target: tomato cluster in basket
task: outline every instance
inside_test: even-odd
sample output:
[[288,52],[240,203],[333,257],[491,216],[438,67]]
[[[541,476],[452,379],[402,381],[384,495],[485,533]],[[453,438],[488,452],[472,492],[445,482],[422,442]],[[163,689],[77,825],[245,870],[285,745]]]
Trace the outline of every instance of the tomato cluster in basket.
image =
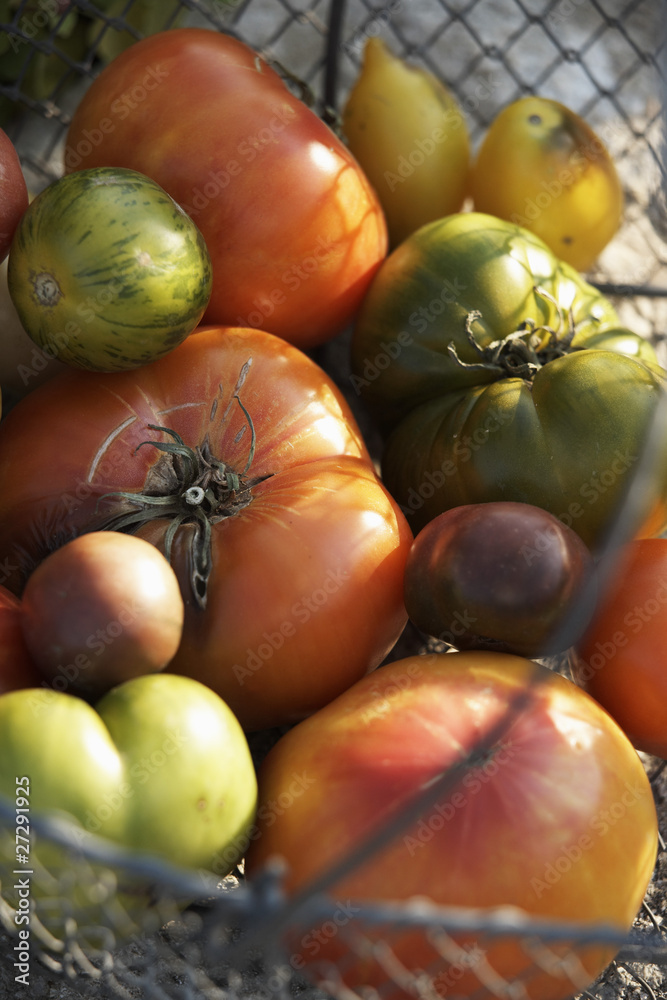
[[[21,398],[0,421],[0,792],[13,798],[17,776],[29,773],[32,808],[64,811],[88,832],[223,876],[244,858],[250,881],[277,855],[286,861],[285,892],[299,899],[318,884],[348,907],[320,926],[294,918],[285,938],[292,968],[326,985],[333,964],[347,988],[409,996],[398,980],[387,993],[379,930],[363,926],[363,904],[427,899],[446,906],[516,908],[534,917],[590,926],[590,942],[553,944],[550,968],[510,940],[457,939],[455,955],[415,928],[394,934],[391,961],[435,995],[481,996],[480,986],[520,980],[530,1000],[562,1000],[592,982],[613,958],[614,947],[594,940],[597,925],[629,931],[653,873],[659,833],[651,788],[639,751],[667,757],[667,684],[661,647],[667,607],[667,440],[657,433],[666,377],[648,340],[623,326],[613,304],[583,276],[622,223],[622,191],[610,156],[591,128],[567,108],[545,98],[526,98],[503,109],[472,158],[465,116],[443,83],[371,39],[336,135],[257,52],[222,32],[181,27],[144,39],[117,56],[93,82],[74,113],[64,152],[64,175],[30,200],[14,149],[3,136],[2,241],[8,288],[22,327]],[[350,375],[343,383],[310,355],[351,327]],[[276,744],[256,772],[247,736],[276,728]],[[396,659],[399,639],[411,629],[424,650]],[[382,444],[372,455],[360,425],[369,424]],[[134,898],[130,911],[139,921],[149,899]],[[566,658],[576,684],[547,657]]]

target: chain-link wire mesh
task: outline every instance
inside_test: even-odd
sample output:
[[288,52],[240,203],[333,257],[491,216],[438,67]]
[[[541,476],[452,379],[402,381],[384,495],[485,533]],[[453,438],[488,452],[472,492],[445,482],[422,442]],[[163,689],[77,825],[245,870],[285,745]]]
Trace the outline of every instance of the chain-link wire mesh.
[[[358,73],[365,39],[381,34],[397,53],[429,67],[453,89],[464,111],[475,144],[499,109],[521,95],[535,93],[560,100],[591,122],[613,154],[626,194],[626,221],[589,276],[611,293],[623,320],[664,350],[665,294],[667,287],[667,216],[663,183],[664,27],[667,4],[653,0],[535,0],[351,0],[347,3],[301,0],[169,0],[163,4],[130,0],[0,0],[0,122],[15,142],[33,192],[61,174],[65,132],[72,112],[89,82],[122,47],[147,33],[187,23],[232,32],[309,86],[318,111],[332,121]],[[667,997],[667,941],[662,930],[667,907],[667,852],[662,842],[652,882],[632,935],[605,926],[585,927],[536,919],[516,911],[477,912],[442,908],[425,901],[389,905],[341,901],[316,891],[295,904],[282,893],[280,871],[250,884],[239,870],[221,881],[211,873],[179,871],[154,858],[129,853],[76,830],[60,817],[31,817],[31,996],[113,996],[168,1000],[213,1000],[230,997],[319,996],[319,990],[303,978],[298,946],[306,934],[345,944],[334,962],[324,947],[317,977],[320,989],[336,998],[461,997],[520,999],[534,997],[537,977],[560,978],[564,990],[593,998]],[[4,928],[0,988],[13,989],[21,902],[16,890],[16,813],[11,803],[0,803],[0,920]],[[321,350],[318,358],[345,390],[350,389],[344,336]],[[604,947],[617,956],[598,984],[590,987],[581,959],[587,947]],[[498,940],[515,942],[525,968],[509,981],[497,970],[493,957]],[[405,935],[418,933],[430,943],[432,964],[417,975],[406,964]],[[667,815],[667,778],[662,762],[644,759],[661,819]],[[425,650],[422,637],[409,627],[391,658]],[[260,758],[279,733],[259,735],[252,744]],[[360,962],[368,969],[365,988],[354,977]]]

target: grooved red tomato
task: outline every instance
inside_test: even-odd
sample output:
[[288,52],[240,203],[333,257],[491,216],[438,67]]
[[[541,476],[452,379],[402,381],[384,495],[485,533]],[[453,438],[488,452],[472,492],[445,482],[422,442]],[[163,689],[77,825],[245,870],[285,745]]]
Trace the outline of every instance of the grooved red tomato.
[[223,697],[246,728],[262,728],[297,720],[322,706],[383,660],[404,627],[403,572],[412,536],[403,514],[377,478],[354,418],[336,385],[301,351],[265,331],[213,328],[195,333],[167,356],[137,370],[115,373],[67,372],[34,390],[0,423],[0,555],[13,570],[13,587],[20,590],[26,570],[74,535],[100,528],[132,529],[167,552],[180,579],[185,608],[184,637],[169,670],[200,679]]
[[374,273],[387,251],[386,223],[378,199],[354,157],[323,121],[289,90],[279,75],[251,48],[224,33],[184,27],[156,34],[130,47],[103,70],[77,106],[68,135],[64,162],[68,171],[97,166],[131,167],[153,178],[193,217],[208,246],[213,266],[213,291],[204,321],[234,326],[258,326],[303,347],[322,343],[343,329],[355,314]]

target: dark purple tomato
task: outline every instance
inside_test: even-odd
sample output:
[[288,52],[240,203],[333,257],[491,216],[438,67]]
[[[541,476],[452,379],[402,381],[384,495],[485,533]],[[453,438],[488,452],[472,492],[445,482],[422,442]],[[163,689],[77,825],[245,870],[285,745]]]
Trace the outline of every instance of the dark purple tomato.
[[416,535],[407,562],[405,580],[405,604],[411,620],[423,631],[461,650],[489,649],[532,657],[550,655],[567,649],[578,639],[590,618],[593,559],[587,547],[574,531],[543,509],[519,502],[493,502],[454,507],[433,519]]

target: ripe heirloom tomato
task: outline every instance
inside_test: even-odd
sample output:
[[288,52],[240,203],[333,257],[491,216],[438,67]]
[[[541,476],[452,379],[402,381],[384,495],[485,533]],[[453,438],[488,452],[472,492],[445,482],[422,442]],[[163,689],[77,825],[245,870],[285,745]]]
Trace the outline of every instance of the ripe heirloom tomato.
[[638,749],[667,759],[667,647],[665,641],[667,630],[667,538],[647,538],[632,541],[620,551],[614,577],[611,581],[601,581],[602,595],[590,625],[573,652],[573,671],[575,679],[610,713]]
[[88,533],[73,539],[49,555],[30,576],[22,595],[20,621],[25,641],[34,661],[54,689],[92,698],[99,697],[116,685],[132,678],[164,669],[177,651],[182,633],[184,609],[177,578],[164,557],[146,541],[126,534],[107,531]]
[[148,175],[167,191],[196,222],[208,246],[213,266],[213,292],[204,321],[228,325],[261,327],[304,348],[324,342],[342,330],[356,313],[369,283],[387,249],[386,223],[377,197],[352,154],[318,116],[299,100],[263,58],[237,39],[217,31],[180,27],[145,38],[122,53],[100,73],[77,107],[67,137],[65,164],[67,172],[95,166],[127,166]]
[[517,223],[534,232],[561,258],[581,271],[588,270],[619,228],[623,217],[623,191],[614,163],[603,142],[580,116],[559,102],[538,96],[527,96],[503,108],[490,126],[483,140],[472,168],[471,185],[475,209]]
[[12,587],[20,592],[27,572],[50,551],[80,533],[108,528],[131,530],[164,550],[179,577],[186,612],[182,642],[169,670],[193,676],[219,692],[246,728],[261,728],[294,721],[319,708],[384,659],[404,627],[403,571],[412,536],[403,515],[378,479],[352,414],[335,384],[303,352],[268,333],[246,329],[211,328],[196,332],[167,356],[137,370],[116,373],[66,372],[28,394],[0,425],[0,552],[14,571]]
[[[324,987],[336,968],[338,995],[343,982],[356,996],[375,995],[391,1000],[418,995],[492,1000],[499,982],[517,983],[516,995],[529,1000],[564,1000],[590,984],[613,957],[613,948],[596,942],[593,929],[590,943],[547,942],[548,949],[571,960],[543,962],[515,936],[498,937],[450,934],[461,947],[463,962],[450,940],[442,948],[438,931],[364,917],[363,903],[424,901],[461,908],[517,907],[531,917],[617,928],[627,934],[641,904],[655,865],[658,831],[652,788],[635,750],[611,717],[571,681],[530,661],[500,653],[476,652],[409,657],[381,668],[282,737],[267,756],[259,771],[258,822],[246,859],[246,874],[253,880],[272,857],[284,859],[286,893],[307,900],[307,890],[402,815],[406,819],[394,835],[324,885],[338,919],[315,922],[311,912],[296,907],[287,946],[297,969]],[[311,783],[298,797],[288,793],[296,772],[306,772]],[[429,802],[418,808],[415,802],[430,789]],[[289,807],[275,810],[288,795]]]
[[593,577],[593,558],[577,534],[548,512],[531,505],[508,501],[465,505],[441,513],[417,534],[406,563],[405,598],[408,615],[421,630],[459,649],[487,649],[537,658],[563,652],[580,636],[590,617],[589,587]]
[[[665,379],[649,344],[641,349],[638,336],[622,329],[611,303],[552,254],[540,239],[519,226],[475,212],[453,215],[421,228],[398,247],[380,267],[355,324],[352,343],[352,383],[389,434],[382,458],[383,479],[408,515],[415,532],[441,512],[456,506],[497,501],[515,501],[542,507],[574,529],[591,549],[597,546],[621,504],[640,455]],[[667,523],[667,446],[655,459],[655,480],[645,495],[646,510],[640,513],[658,530]]]
[[18,154],[12,142],[4,131],[0,128],[0,263],[4,260],[9,252],[14,232],[19,221],[28,206],[29,200],[26,182],[22,170]]

